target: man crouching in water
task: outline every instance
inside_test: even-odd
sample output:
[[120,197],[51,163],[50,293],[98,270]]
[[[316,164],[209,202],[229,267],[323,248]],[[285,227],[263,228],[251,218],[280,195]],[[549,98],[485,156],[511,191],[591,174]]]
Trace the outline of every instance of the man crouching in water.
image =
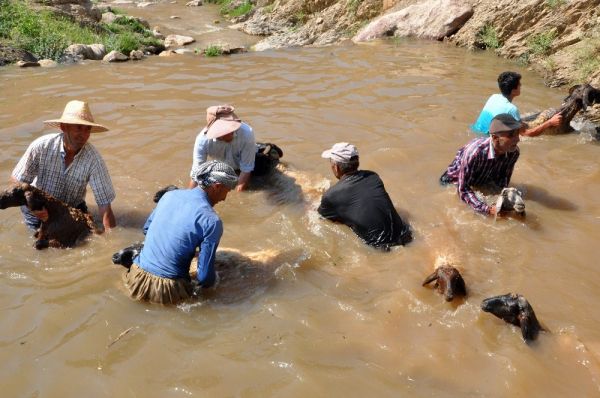
[[396,211],[380,177],[374,171],[359,170],[359,156],[358,151],[354,145],[347,143],[336,143],[332,148],[323,152],[321,157],[330,159],[331,170],[339,182],[324,193],[318,211],[320,215],[329,220],[347,225],[366,243],[371,246],[387,250],[392,246],[406,244],[412,241],[412,234],[408,225],[404,223]]
[[236,187],[238,179],[234,170],[225,163],[215,160],[203,164],[198,167],[195,179],[199,188],[169,191],[163,196],[144,225],[145,241],[141,254],[134,259],[134,263],[124,277],[124,281],[131,297],[138,300],[164,304],[176,304],[190,298],[194,293],[194,287],[189,274],[190,264],[196,253],[196,249],[200,248],[197,276],[197,281],[200,286],[206,288],[215,284],[216,276],[214,266],[215,254],[223,232],[223,225],[213,206],[226,199],[228,192]]

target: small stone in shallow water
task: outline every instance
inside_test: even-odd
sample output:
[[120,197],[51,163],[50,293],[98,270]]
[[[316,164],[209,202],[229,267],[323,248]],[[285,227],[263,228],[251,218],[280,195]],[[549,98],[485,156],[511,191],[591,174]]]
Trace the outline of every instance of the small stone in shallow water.
[[150,2],[142,2],[137,4],[137,7],[142,8],[144,8],[155,4],[156,3]]
[[220,20],[214,20],[213,23],[216,24],[220,24]]
[[202,0],[191,0],[186,3],[186,6],[191,7],[203,6],[202,5]]
[[180,19],[180,17],[178,16],[172,15],[174,16],[170,16],[170,19]]
[[129,58],[132,60],[140,60],[144,58],[144,54],[143,51],[139,50],[132,50],[129,55]]
[[16,65],[23,68],[28,67],[38,67],[41,65],[37,62],[33,62],[20,60],[16,62]]
[[59,64],[53,60],[49,59],[43,59],[39,61],[38,61],[41,67],[55,67]]

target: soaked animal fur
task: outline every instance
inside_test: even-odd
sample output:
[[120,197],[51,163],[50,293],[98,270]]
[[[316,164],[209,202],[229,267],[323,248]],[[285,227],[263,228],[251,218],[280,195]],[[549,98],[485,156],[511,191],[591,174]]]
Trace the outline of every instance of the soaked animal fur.
[[542,112],[532,121],[528,121],[524,118],[528,123],[530,128],[536,127],[542,124],[559,112],[562,116],[562,123],[558,126],[549,128],[544,131],[544,134],[552,135],[569,133],[575,131],[570,125],[571,121],[580,110],[586,111],[587,107],[600,102],[600,91],[588,84],[572,86],[569,91],[569,95],[564,100],[559,109],[551,108]]
[[528,342],[536,339],[540,331],[544,330],[539,323],[533,309],[529,303],[522,295],[509,293],[504,295],[484,299],[481,305],[481,309],[485,312],[488,312],[505,321],[521,328],[523,339]]
[[0,194],[0,209],[26,205],[30,211],[38,211],[46,208],[48,215],[48,219],[42,222],[35,234],[36,239],[35,248],[42,249],[50,247],[60,248],[73,247],[81,239],[90,233],[99,233],[90,215],[70,206],[39,189],[27,183],[20,183]]
[[[525,203],[523,199],[523,193],[516,188],[512,187],[508,187],[503,189],[497,199],[496,204],[496,209],[500,211],[507,212],[513,211],[520,215],[525,215]],[[498,214],[497,212],[496,218]]]
[[439,293],[443,295],[446,301],[450,302],[456,297],[463,297],[467,295],[465,283],[459,271],[455,267],[448,265],[443,265],[436,268],[434,272],[425,279],[422,286],[425,286],[435,281],[434,287]]

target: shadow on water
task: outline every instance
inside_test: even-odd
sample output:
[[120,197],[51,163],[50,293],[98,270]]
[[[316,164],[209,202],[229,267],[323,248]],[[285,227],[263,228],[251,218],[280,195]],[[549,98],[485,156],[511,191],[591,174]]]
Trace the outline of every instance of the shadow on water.
[[534,185],[524,184],[523,188],[526,200],[534,201],[550,209],[568,211],[574,211],[578,209],[577,205],[567,199],[552,195],[552,194],[545,189]]
[[297,179],[287,166],[281,164],[267,175],[263,176],[254,176],[250,181],[249,191],[260,191],[265,193],[267,201],[273,205],[302,204],[306,199],[302,187],[297,181]]

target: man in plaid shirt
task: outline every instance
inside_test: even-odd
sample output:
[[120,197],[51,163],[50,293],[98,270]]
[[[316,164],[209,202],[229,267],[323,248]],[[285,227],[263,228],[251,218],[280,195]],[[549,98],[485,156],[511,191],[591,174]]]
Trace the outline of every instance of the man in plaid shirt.
[[[106,166],[98,151],[88,141],[91,133],[107,131],[106,127],[95,123],[87,103],[80,101],[70,101],[66,106],[61,118],[45,121],[47,125],[59,128],[63,132],[45,135],[33,141],[12,172],[12,181],[30,183],[69,205],[87,212],[85,200],[86,188],[89,183],[99,208],[99,214],[106,230],[115,227],[116,223],[111,204],[116,195]],[[27,225],[33,229],[39,228],[40,220],[46,220],[48,215],[46,210],[31,212],[23,205],[22,210]]]
[[527,126],[521,122],[515,119],[512,115],[504,113],[494,117],[489,128],[490,137],[476,138],[459,150],[454,160],[440,178],[440,182],[445,185],[450,183],[457,184],[457,190],[460,198],[476,211],[484,214],[495,215],[498,210],[494,205],[490,206],[486,203],[473,191],[473,187],[490,186],[501,189],[508,186],[514,169],[515,164],[519,157],[519,149],[517,145],[519,141],[519,135]]

